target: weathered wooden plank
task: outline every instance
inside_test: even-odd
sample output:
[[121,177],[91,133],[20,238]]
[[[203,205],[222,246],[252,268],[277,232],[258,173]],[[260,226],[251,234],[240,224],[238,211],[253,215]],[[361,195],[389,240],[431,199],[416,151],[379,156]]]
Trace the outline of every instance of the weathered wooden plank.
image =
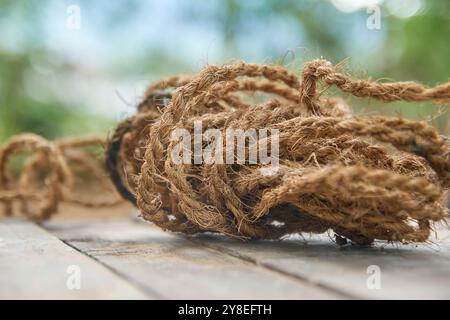
[[30,222],[11,219],[1,219],[0,224],[0,299],[132,299],[138,299],[151,298],[140,290],[134,287],[105,267],[65,244],[42,228]]
[[[314,237],[307,243],[299,241],[288,241],[276,242],[258,241],[247,243],[229,240],[214,236],[203,236],[194,240],[218,251],[255,262],[264,267],[304,279],[322,286],[345,292],[352,296],[363,298],[388,299],[434,299],[450,299],[450,232],[443,228],[439,233],[439,239],[432,245],[408,246],[377,246],[373,248],[366,248],[350,247],[339,248],[326,237]],[[379,287],[372,272],[380,270]]]
[[46,225],[49,230],[71,245],[100,261],[132,281],[164,298],[181,299],[287,299],[341,298],[346,296],[333,291],[261,267],[255,264],[202,246],[185,237],[166,233],[150,225],[125,219],[96,221],[84,220],[77,223],[72,221],[53,222]]

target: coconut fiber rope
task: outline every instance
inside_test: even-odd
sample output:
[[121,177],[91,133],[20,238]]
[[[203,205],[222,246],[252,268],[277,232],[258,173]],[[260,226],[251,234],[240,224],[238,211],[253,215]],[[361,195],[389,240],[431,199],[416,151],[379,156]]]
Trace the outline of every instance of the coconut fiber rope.
[[[145,219],[166,230],[185,233],[215,232],[242,239],[277,239],[293,233],[323,233],[329,230],[358,244],[369,244],[376,240],[407,243],[427,241],[434,224],[445,220],[448,214],[444,201],[444,192],[450,184],[449,144],[435,129],[423,121],[411,121],[397,117],[355,115],[341,98],[325,98],[321,93],[324,87],[334,86],[350,95],[384,101],[431,101],[445,106],[450,100],[450,82],[430,89],[413,82],[382,83],[368,80],[354,80],[327,61],[321,59],[306,63],[300,78],[279,66],[238,63],[221,66],[208,66],[196,75],[169,78],[149,86],[135,115],[119,124],[107,147],[107,166],[115,185],[122,196],[137,206]],[[190,163],[176,163],[173,158],[179,141],[172,139],[172,132],[180,128],[194,135],[195,123],[201,121],[203,135],[207,129],[216,129],[225,135],[228,129],[276,129],[279,133],[279,164],[276,168],[260,163],[196,163],[193,154]],[[266,101],[252,102],[255,91],[265,92]]]
[[[4,214],[9,215],[13,214],[15,207],[23,214],[34,221],[40,222],[49,218],[56,213],[61,202],[66,202],[87,207],[99,207],[115,205],[122,201],[118,196],[106,200],[88,199],[76,193],[76,176],[87,177],[92,177],[95,184],[96,192],[107,192],[115,194],[114,189],[102,165],[86,148],[104,146],[106,142],[101,138],[71,139],[49,141],[42,137],[34,134],[27,133],[12,137],[0,151],[0,203],[3,207]],[[9,165],[13,157],[23,153],[30,153],[18,174],[14,175]]]
[[[162,80],[149,86],[134,115],[119,123],[106,145],[106,166],[112,181],[121,196],[139,208],[143,217],[165,230],[190,234],[205,232],[221,233],[238,239],[278,239],[290,234],[332,232],[357,244],[370,244],[375,240],[406,243],[427,241],[436,223],[444,222],[448,215],[444,195],[450,184],[449,141],[427,123],[394,117],[355,114],[342,98],[325,96],[323,92],[331,85],[348,95],[373,99],[385,102],[400,101],[421,102],[427,100],[446,107],[450,101],[450,82],[429,89],[415,82],[382,83],[368,80],[356,80],[321,58],[305,64],[300,78],[281,66],[250,64],[241,62],[220,66],[208,66],[197,74],[177,76]],[[0,201],[9,213],[15,200],[26,214],[30,201],[40,200],[39,212],[32,216],[45,219],[55,212],[59,201],[71,201],[86,205],[93,205],[73,195],[74,164],[79,163],[85,171],[102,173],[83,149],[86,145],[81,141],[48,141],[33,134],[14,137],[0,152]],[[190,145],[206,148],[221,143],[226,151],[225,140],[211,142],[206,135],[211,128],[225,136],[229,130],[271,130],[278,132],[276,139],[270,142],[272,152],[275,140],[278,146],[276,166],[271,163],[245,161],[217,162],[200,161],[196,152],[189,154],[188,162],[178,163],[173,157],[180,152],[180,140],[172,135],[179,129],[189,133]],[[23,167],[18,179],[13,180],[5,165],[11,155],[25,149],[33,151],[33,155]],[[256,136],[256,144],[244,143],[244,154],[248,154],[274,136]],[[44,193],[36,193],[37,172],[46,172],[46,187]],[[201,137],[200,143],[194,138],[199,132]]]

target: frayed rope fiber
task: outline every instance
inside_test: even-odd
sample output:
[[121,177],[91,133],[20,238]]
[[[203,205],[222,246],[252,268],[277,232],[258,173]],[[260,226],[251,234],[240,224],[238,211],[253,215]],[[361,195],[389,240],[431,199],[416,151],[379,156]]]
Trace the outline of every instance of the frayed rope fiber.
[[[143,218],[168,231],[187,233],[214,232],[242,239],[277,239],[293,233],[323,233],[331,229],[339,236],[361,245],[371,244],[375,240],[406,243],[427,241],[434,226],[448,217],[448,210],[444,204],[444,194],[450,183],[449,140],[424,122],[411,121],[396,117],[355,115],[342,98],[322,96],[322,87],[335,86],[347,94],[384,101],[430,101],[447,107],[450,101],[450,82],[430,89],[413,82],[383,83],[353,79],[325,60],[315,60],[304,65],[301,79],[280,66],[237,63],[221,66],[208,66],[196,75],[170,77],[148,87],[135,115],[122,121],[106,144],[106,165],[112,181],[121,196],[140,208]],[[12,137],[0,151],[0,203],[7,215],[11,215],[18,204],[19,211],[35,221],[43,221],[56,213],[62,201],[90,207],[115,205],[121,201],[114,196],[109,200],[85,199],[76,189],[82,189],[75,180],[91,178],[97,193],[111,194],[110,184],[97,160],[85,148],[105,144],[101,138],[49,141],[32,133]],[[210,128],[225,134],[228,129],[255,130],[261,129],[278,130],[278,165],[246,162],[229,164],[196,162],[194,154],[188,163],[178,164],[172,160],[178,144],[171,136],[178,128],[193,133],[198,122],[202,124],[202,135]],[[13,156],[25,152],[32,153],[16,175],[8,164]],[[254,92],[263,92],[268,99],[255,104]],[[251,144],[243,146],[248,155]],[[268,137],[258,137],[257,145]]]
[[[448,218],[448,210],[444,204],[444,193],[450,183],[449,142],[436,129],[422,121],[411,121],[397,117],[356,115],[342,99],[322,96],[318,86],[333,86],[350,95],[384,101],[430,101],[447,106],[450,100],[450,82],[430,89],[413,82],[383,83],[365,80],[354,80],[327,61],[320,59],[305,64],[300,78],[280,66],[249,64],[242,62],[221,66],[208,66],[196,75],[167,78],[150,86],[135,115],[119,124],[107,147],[107,167],[119,193],[141,210],[143,218],[166,230],[185,233],[215,232],[242,239],[277,239],[293,233],[323,233],[329,230],[358,244],[370,244],[375,240],[406,243],[427,241],[434,224]],[[279,129],[279,167],[271,172],[270,165],[245,163],[235,164],[204,163],[176,164],[171,157],[177,145],[170,135],[178,128],[194,133],[194,124],[200,120],[203,130],[216,129],[223,133],[228,129]],[[269,94],[270,98],[260,103],[251,103],[251,94],[257,91]]]

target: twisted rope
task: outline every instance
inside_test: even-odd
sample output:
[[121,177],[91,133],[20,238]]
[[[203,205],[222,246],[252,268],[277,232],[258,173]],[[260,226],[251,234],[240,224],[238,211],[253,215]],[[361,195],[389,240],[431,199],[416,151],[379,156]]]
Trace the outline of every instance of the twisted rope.
[[[320,82],[328,86],[334,85],[344,92],[359,97],[366,97],[383,101],[431,101],[446,105],[450,98],[450,82],[430,89],[413,82],[380,83],[367,80],[356,80],[337,71],[327,60],[314,60],[304,66],[301,79],[280,66],[239,63],[222,66],[208,66],[197,75],[169,78],[150,86],[136,114],[120,123],[107,149],[108,168],[119,192],[141,210],[143,217],[165,230],[190,234],[202,232],[216,232],[239,238],[277,239],[289,234],[305,232],[320,233],[330,230],[359,244],[369,244],[376,240],[407,242],[426,242],[434,223],[445,220],[449,213],[443,204],[444,192],[450,184],[449,144],[435,129],[424,122],[407,120],[396,117],[354,115],[342,99],[321,97],[318,88]],[[275,171],[265,164],[196,164],[193,156],[190,164],[175,164],[171,156],[176,149],[177,141],[171,140],[171,133],[182,128],[193,134],[195,121],[202,121],[203,131],[214,128],[225,134],[228,129],[279,129],[279,168]],[[262,103],[254,104],[249,97],[255,90],[270,94],[271,98]]]
[[[99,207],[116,205],[122,201],[117,197],[103,201],[87,199],[76,194],[75,185],[77,174],[86,173],[93,178],[100,192],[113,191],[110,181],[98,162],[85,148],[95,146],[101,146],[105,144],[104,140],[99,138],[77,139],[64,139],[51,142],[38,135],[27,133],[12,137],[0,151],[0,202],[3,206],[4,215],[12,215],[14,211],[14,204],[18,203],[20,212],[32,220],[39,222],[46,220],[56,213],[61,202],[67,202],[87,207]],[[8,164],[14,156],[24,152],[31,153],[21,169],[17,179],[14,179]],[[36,211],[31,209],[37,207]]]
[[[170,77],[148,87],[136,113],[119,124],[106,146],[106,167],[120,195],[138,207],[144,218],[165,230],[194,234],[202,232],[215,232],[242,239],[277,239],[293,233],[323,233],[329,230],[358,244],[369,244],[376,240],[407,242],[426,242],[435,224],[448,218],[448,210],[443,203],[444,195],[450,184],[449,141],[425,122],[408,120],[396,117],[355,115],[342,98],[321,96],[318,85],[333,86],[348,94],[384,101],[429,101],[447,106],[450,99],[450,82],[430,89],[414,82],[383,83],[367,80],[356,80],[338,71],[330,62],[321,59],[309,62],[304,66],[301,78],[281,67],[240,62],[222,66],[208,66],[196,75]],[[102,190],[108,190],[110,182],[103,178],[103,171],[85,148],[103,143],[102,139],[48,141],[36,135],[24,134],[12,138],[0,151],[0,201],[7,214],[12,214],[17,202],[21,211],[32,219],[42,221],[57,212],[59,203],[65,201],[87,206],[103,206],[117,203],[117,199],[107,202],[77,197],[74,186],[76,167],[93,175]],[[193,153],[189,164],[176,164],[172,155],[177,152],[177,142],[171,134],[179,128],[193,134],[198,121],[202,124],[202,135],[209,129],[215,129],[225,136],[229,129],[252,130],[264,129],[278,130],[278,166],[247,161],[230,164],[216,163],[197,163]],[[32,152],[16,180],[7,165],[13,155],[24,151]],[[265,101],[255,103],[256,91],[264,93]],[[245,144],[244,153],[249,154],[254,146]],[[31,204],[39,203],[37,212],[31,212]],[[258,146],[269,137],[256,137]]]

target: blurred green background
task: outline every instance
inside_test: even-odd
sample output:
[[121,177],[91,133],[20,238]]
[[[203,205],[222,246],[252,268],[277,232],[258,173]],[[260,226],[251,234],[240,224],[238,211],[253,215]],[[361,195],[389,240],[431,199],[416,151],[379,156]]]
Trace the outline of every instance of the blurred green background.
[[[332,0],[242,1],[232,0],[192,1],[180,0],[158,1],[132,0],[109,1],[21,0],[0,0],[0,143],[15,133],[26,131],[38,133],[50,138],[65,136],[84,136],[96,133],[108,134],[115,123],[133,110],[146,84],[156,79],[176,73],[196,72],[206,64],[222,63],[237,59],[260,63],[280,63],[297,72],[305,61],[322,56],[336,64],[345,59],[347,67],[355,76],[420,81],[430,86],[447,81],[450,74],[450,7],[448,1],[436,0]],[[449,113],[427,103],[412,104],[398,103],[383,105],[364,99],[350,99],[356,110],[374,113],[399,114],[411,119],[428,119],[444,133],[449,131]],[[380,29],[369,29],[366,22],[380,12]]]

